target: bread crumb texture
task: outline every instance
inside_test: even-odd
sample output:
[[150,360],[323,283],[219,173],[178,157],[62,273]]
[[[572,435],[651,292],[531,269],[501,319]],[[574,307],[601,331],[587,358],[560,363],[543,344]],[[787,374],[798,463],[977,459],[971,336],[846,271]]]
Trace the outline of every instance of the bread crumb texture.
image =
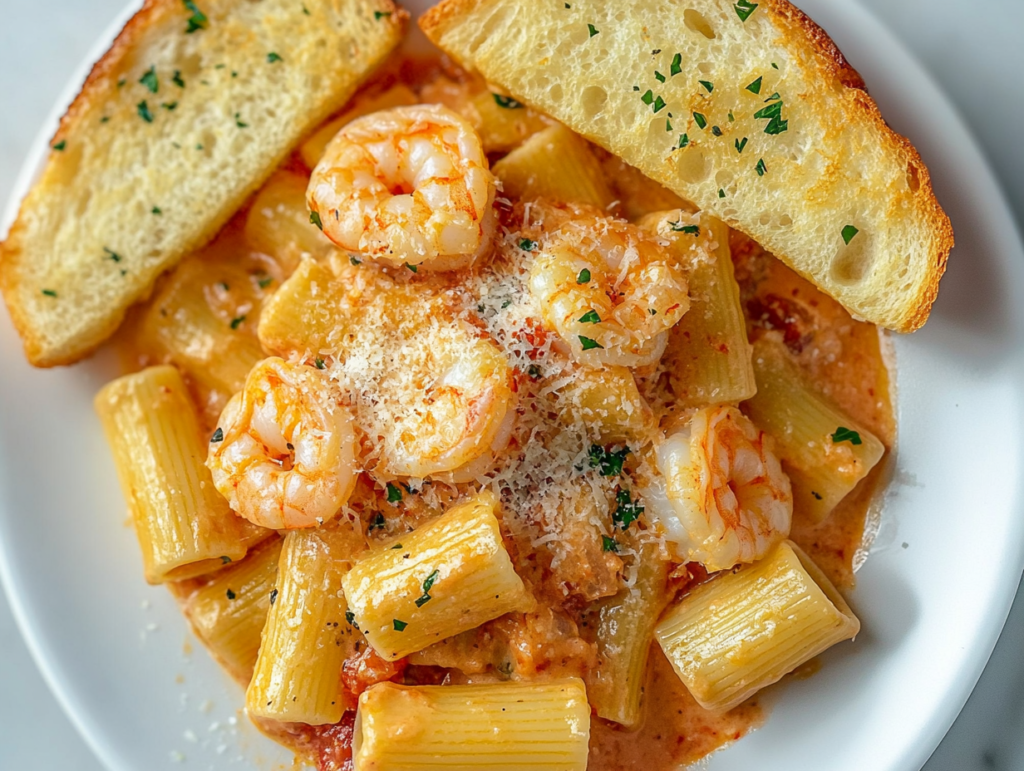
[[927,170],[912,145],[886,125],[860,78],[823,30],[785,0],[648,0],[552,2],[548,0],[443,0],[419,22],[429,37],[464,66],[478,72],[499,89],[561,121],[709,213],[750,236],[863,319],[902,332],[914,331],[927,319],[953,240],[950,222],[934,197]]
[[187,253],[208,241],[304,135],[338,108],[401,40],[407,15],[389,0],[147,0],[95,67],[62,120],[40,178],[26,198],[6,242],[0,248],[0,286],[30,361],[39,367],[71,363],[88,354],[117,328],[128,306],[148,295],[156,278]]

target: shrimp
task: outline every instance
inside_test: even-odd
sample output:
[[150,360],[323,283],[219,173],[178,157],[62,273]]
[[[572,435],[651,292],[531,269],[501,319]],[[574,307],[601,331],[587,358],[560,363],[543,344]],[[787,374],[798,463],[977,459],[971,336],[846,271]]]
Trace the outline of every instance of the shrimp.
[[340,247],[397,267],[408,264],[430,270],[452,270],[462,268],[487,255],[493,244],[497,221],[492,207],[496,186],[478,136],[468,121],[441,105],[418,105],[377,112],[348,123],[333,139],[313,173],[307,191],[308,205],[327,236]]
[[655,448],[656,464],[662,476],[644,495],[648,510],[666,531],[666,536],[681,547],[683,559],[702,563],[710,571],[728,569],[739,563],[756,561],[789,535],[793,502],[790,482],[771,448],[771,438],[759,429],[735,407],[721,405],[698,410],[687,427],[670,435]]
[[334,517],[351,495],[357,476],[355,465],[356,439],[351,414],[337,402],[326,376],[309,366],[290,364],[274,356],[257,364],[248,376],[242,391],[234,395],[223,410],[218,428],[211,441],[207,462],[217,489],[228,501],[232,509],[253,523],[271,529],[290,529],[316,526]]
[[[657,362],[666,347],[668,332],[689,309],[688,286],[683,272],[668,252],[654,239],[630,223],[605,217],[591,207],[573,206],[573,219],[561,223],[553,233],[541,237],[539,250],[530,272],[529,289],[540,306],[544,322],[568,344],[574,359],[585,365],[645,366]],[[557,224],[561,216],[551,217]]]

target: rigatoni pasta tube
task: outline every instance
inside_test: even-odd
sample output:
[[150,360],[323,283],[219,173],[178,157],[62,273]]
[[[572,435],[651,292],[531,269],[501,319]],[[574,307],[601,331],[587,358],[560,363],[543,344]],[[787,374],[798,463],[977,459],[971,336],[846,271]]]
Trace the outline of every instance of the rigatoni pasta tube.
[[794,499],[794,510],[815,522],[821,522],[832,510],[878,462],[886,451],[882,442],[864,426],[844,413],[807,382],[779,344],[765,338],[755,343],[753,359],[758,389],[756,395],[743,405],[744,410],[757,425],[775,438],[778,453],[791,480]]
[[680,679],[702,707],[716,712],[730,709],[836,643],[855,637],[861,625],[837,590],[811,560],[794,544],[786,540],[761,560],[733,571],[723,572],[689,592],[660,622],[654,634]]
[[671,597],[668,588],[669,565],[660,556],[660,548],[656,542],[646,542],[638,545],[636,560],[637,577],[635,583],[600,604],[596,641],[599,666],[590,671],[588,678],[588,694],[598,716],[628,726],[635,726],[640,720],[641,700],[650,648],[658,619]]
[[568,421],[582,420],[604,442],[616,442],[627,443],[645,434],[654,424],[653,414],[640,392],[630,368],[620,366],[609,366],[601,369],[580,368],[572,373],[571,380],[564,387],[564,400],[568,407],[562,418]]
[[541,115],[511,99],[485,89],[470,100],[470,105],[476,114],[475,121],[471,119],[480,137],[482,146],[486,153],[500,153],[509,151],[524,141],[527,137],[549,127]]
[[690,307],[687,313],[672,329],[662,361],[676,405],[683,407],[700,407],[723,403],[735,403],[752,397],[757,390],[739,288],[735,278],[729,243],[729,227],[720,221],[705,215],[698,217],[677,210],[647,215],[639,223],[669,242],[670,249],[685,270],[689,287]]
[[346,616],[348,608],[341,586],[342,575],[349,569],[354,553],[362,548],[362,538],[346,523],[337,528],[289,532],[284,541],[278,566],[275,601],[270,607],[254,672],[246,693],[246,707],[251,716],[316,725],[337,723],[346,709],[354,707],[341,686],[340,674],[343,661],[355,653],[362,636]]
[[226,563],[243,559],[249,545],[270,534],[237,516],[216,489],[204,463],[207,448],[200,435],[199,421],[182,377],[173,366],[157,366],[112,381],[98,393],[94,403],[113,453],[121,485],[133,518],[142,553],[146,580],[152,584],[189,578],[221,568]]
[[341,290],[331,269],[315,260],[304,260],[271,298],[261,315],[258,331],[259,338],[265,348],[272,353],[285,356],[296,352],[303,356],[315,354],[325,349],[344,332],[343,317],[338,313]]
[[245,684],[249,682],[256,662],[262,633],[270,606],[276,597],[276,582],[282,540],[274,536],[251,550],[241,562],[234,563],[213,574],[207,583],[193,592],[185,602],[183,610],[195,633],[235,679]]
[[311,221],[306,199],[307,177],[288,170],[280,170],[273,175],[260,190],[249,210],[245,225],[245,235],[250,247],[273,257],[290,273],[296,268],[304,255],[321,256],[333,250],[333,245]]
[[442,640],[509,612],[531,610],[535,603],[514,569],[502,542],[499,524],[494,513],[499,502],[491,492],[484,492],[463,503],[456,505],[436,520],[401,538],[402,548],[386,548],[358,563],[344,578],[343,586],[357,623],[376,652],[384,659],[395,660]]
[[361,694],[354,731],[353,750],[355,771],[425,771],[436,768],[448,771],[586,771],[591,711],[583,683],[577,677],[542,683],[517,683],[445,686],[404,686],[382,682]]
[[542,197],[561,202],[587,203],[603,209],[610,205],[614,197],[604,177],[601,165],[586,141],[563,126],[555,125],[533,135],[494,165],[493,172],[502,181],[504,194],[520,199],[531,200]]

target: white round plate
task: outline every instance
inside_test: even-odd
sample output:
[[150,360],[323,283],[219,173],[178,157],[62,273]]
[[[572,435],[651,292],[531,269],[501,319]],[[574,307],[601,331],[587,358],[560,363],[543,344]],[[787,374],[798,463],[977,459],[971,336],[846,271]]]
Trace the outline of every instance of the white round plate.
[[[1024,255],[1004,199],[963,123],[929,78],[883,27],[850,0],[800,0],[799,5],[828,31],[865,79],[888,121],[917,145],[934,177],[937,194],[952,219],[958,241],[930,321],[921,333],[896,339],[900,441],[896,476],[885,507],[883,529],[851,599],[864,624],[858,640],[829,652],[818,675],[775,689],[768,725],[710,759],[709,770],[913,771],[920,767],[952,722],[976,682],[1006,617],[1024,562],[1024,519],[1021,506],[1024,391],[1024,310]],[[194,642],[167,591],[144,584],[138,551],[108,451],[91,404],[93,395],[117,370],[109,354],[69,369],[37,371],[27,365],[5,311],[0,320],[0,571],[18,622],[47,681],[88,743],[112,771],[289,767],[290,754],[258,735],[239,710],[244,696]],[[88,71],[85,64],[35,143],[4,221],[8,223],[46,153],[56,121]],[[90,63],[108,46],[120,24],[99,42]]]

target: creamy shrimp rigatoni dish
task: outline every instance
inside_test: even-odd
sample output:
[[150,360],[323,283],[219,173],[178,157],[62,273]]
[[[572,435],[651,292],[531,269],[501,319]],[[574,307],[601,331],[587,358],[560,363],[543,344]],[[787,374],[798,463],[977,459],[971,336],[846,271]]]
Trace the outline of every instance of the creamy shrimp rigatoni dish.
[[120,334],[133,371],[103,388],[96,401],[134,517],[148,581],[169,586],[200,640],[245,690],[245,710],[261,729],[324,771],[339,769],[668,770],[696,760],[760,724],[763,690],[857,633],[860,623],[840,592],[851,587],[895,428],[880,334],[748,239],[556,122],[444,61],[406,58],[386,66],[339,115],[307,139],[211,243],[165,276]]

